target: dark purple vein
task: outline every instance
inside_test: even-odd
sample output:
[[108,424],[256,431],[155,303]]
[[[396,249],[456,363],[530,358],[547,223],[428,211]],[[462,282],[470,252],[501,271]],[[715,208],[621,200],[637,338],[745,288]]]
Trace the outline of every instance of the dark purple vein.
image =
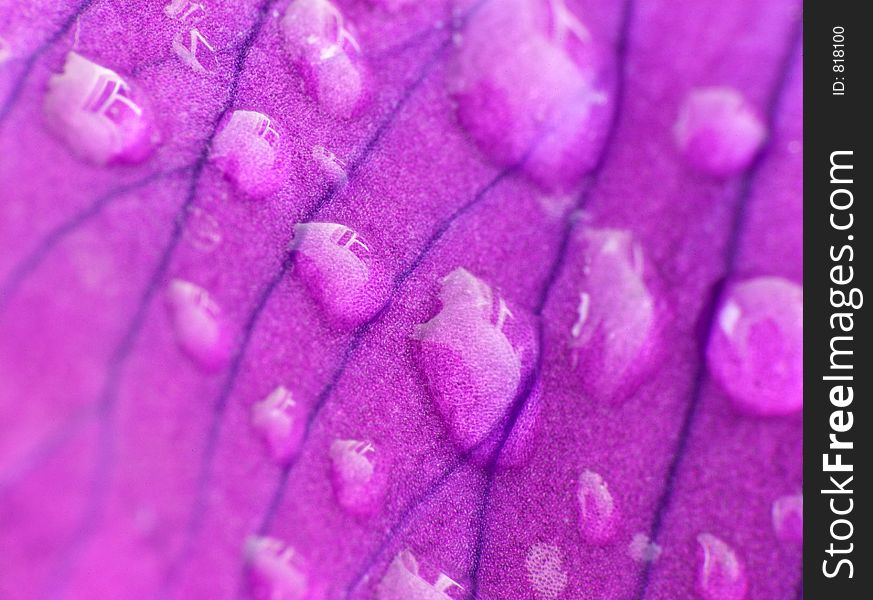
[[18,262],[0,284],[0,315],[22,283],[31,275],[64,238],[76,231],[100,213],[108,205],[130,193],[158,181],[172,177],[191,169],[190,164],[165,171],[152,173],[142,178],[115,188],[100,196],[88,206],[53,228],[38,242],[35,248]]

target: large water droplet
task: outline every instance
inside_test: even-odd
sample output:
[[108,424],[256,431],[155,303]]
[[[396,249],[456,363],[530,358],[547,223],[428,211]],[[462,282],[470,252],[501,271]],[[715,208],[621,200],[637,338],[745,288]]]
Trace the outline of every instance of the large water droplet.
[[365,75],[359,45],[352,29],[339,9],[330,0],[297,0],[289,5],[282,20],[282,29],[289,54],[301,70],[307,85],[322,107],[334,115],[346,118],[354,115],[360,107],[365,96]]
[[697,538],[699,545],[699,567],[697,581],[698,591],[704,600],[743,600],[746,595],[748,585],[744,566],[732,548],[722,540],[708,533],[701,533]]
[[541,0],[507,0],[500,2],[486,3],[472,14],[462,36],[458,37],[455,62],[450,81],[450,90],[456,99],[459,120],[479,147],[494,161],[502,165],[516,164],[524,160],[523,168],[541,184],[554,189],[572,187],[595,163],[607,131],[611,107],[601,55],[605,55],[589,32],[562,1],[545,2]]
[[94,63],[75,52],[68,52],[63,72],[50,77],[44,103],[44,111],[49,128],[78,156],[99,166],[121,163],[131,164],[141,162],[150,155],[155,135],[151,117],[141,98],[121,76],[114,71]]
[[250,536],[245,543],[244,554],[247,563],[251,596],[257,600],[314,600],[321,597],[312,582],[307,565],[294,548],[285,545],[282,541],[272,537]]
[[393,560],[378,586],[376,592],[376,600],[455,600],[461,596],[456,594],[463,591],[462,586],[446,574],[441,572],[435,575],[432,584],[420,571],[420,566],[415,556],[408,550],[402,550]]
[[803,307],[802,288],[793,282],[777,277],[759,277],[731,285],[726,292],[716,317],[707,352],[708,367],[713,376],[727,392],[738,409],[745,413],[757,415],[784,415],[801,411],[803,402],[802,384],[803,354]]
[[577,496],[579,511],[579,528],[581,536],[586,542],[594,544],[605,544],[613,540],[619,521],[619,512],[606,483],[600,475],[590,470],[585,470],[580,475],[577,488]]
[[265,115],[254,111],[236,110],[224,119],[212,143],[210,150],[210,159],[239,190],[248,195],[257,198],[265,197],[273,194],[280,188],[284,178],[280,153],[282,144],[281,135],[274,121]]
[[645,277],[645,261],[642,249],[630,232],[613,229],[588,229],[582,229],[581,238],[584,276],[580,286],[576,320],[570,330],[572,360],[586,392],[598,399],[608,399],[626,395],[635,389],[652,368],[658,344],[656,303]]
[[738,173],[749,166],[766,138],[766,129],[756,112],[738,91],[728,87],[715,87],[692,90],[680,111],[674,130],[675,140],[685,160],[695,168],[714,176],[726,176]]
[[378,452],[375,446],[370,442],[350,439],[339,439],[332,442],[329,453],[332,464],[332,479],[336,496],[339,503],[345,510],[356,515],[366,516],[371,514],[381,507],[387,487],[389,459],[383,451]]
[[802,494],[794,494],[780,497],[773,502],[771,514],[774,531],[779,539],[787,542],[798,543],[802,542],[803,538],[803,498]]
[[528,581],[538,597],[548,600],[556,600],[561,594],[568,582],[568,576],[563,567],[562,553],[558,547],[551,544],[538,543],[531,546],[528,551],[525,562]]
[[177,341],[182,350],[204,370],[215,371],[224,367],[230,358],[232,343],[221,310],[206,290],[190,282],[175,279],[170,282],[167,297],[171,319]]
[[347,327],[362,323],[374,315],[382,307],[387,291],[387,287],[379,265],[372,255],[369,245],[353,229],[334,223],[303,223],[295,226],[292,248],[298,253],[296,264],[299,275],[312,296],[325,310],[336,326]]
[[268,446],[274,460],[280,463],[285,464],[295,456],[299,450],[303,437],[305,428],[303,419],[290,391],[283,386],[278,386],[264,399],[252,405],[251,419],[253,427],[257,430]]
[[[493,292],[490,286],[463,268],[457,268],[440,281],[441,311],[429,321],[420,325],[414,336],[418,343],[417,362],[427,380],[430,390],[454,440],[464,451],[475,450],[475,456],[487,457],[503,434],[503,424],[516,401],[526,403],[501,454],[499,464],[517,464],[523,461],[529,449],[538,412],[539,386],[532,382],[536,343],[533,326],[529,317]],[[530,398],[518,397],[526,393]]]

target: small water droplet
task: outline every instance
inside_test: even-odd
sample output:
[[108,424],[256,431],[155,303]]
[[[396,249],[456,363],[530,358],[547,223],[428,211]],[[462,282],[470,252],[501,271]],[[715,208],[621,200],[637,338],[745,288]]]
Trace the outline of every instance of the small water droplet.
[[794,494],[780,497],[773,502],[771,514],[774,531],[779,539],[786,542],[799,543],[803,541],[803,498],[802,494]]
[[512,307],[487,284],[463,268],[457,268],[441,280],[439,295],[442,309],[431,320],[418,326],[414,339],[417,344],[416,361],[425,376],[436,403],[456,443],[465,451],[475,450],[474,456],[485,458],[503,434],[501,424],[520,394],[530,394],[500,457],[498,464],[513,465],[524,461],[529,450],[538,413],[539,386],[528,381],[533,375],[536,340],[530,318],[519,309]]
[[360,48],[354,32],[341,11],[330,0],[297,0],[289,5],[282,20],[282,28],[287,48],[291,57],[302,71],[303,76],[311,92],[325,109],[336,116],[347,118],[353,116],[361,106],[365,96],[364,70]]
[[344,164],[339,160],[335,154],[323,146],[317,145],[312,148],[312,156],[322,173],[326,175],[329,183],[333,186],[343,186],[347,181],[347,175]]
[[376,591],[376,600],[454,600],[461,597],[458,593],[463,592],[463,586],[443,572],[438,572],[433,578],[433,584],[421,573],[421,568],[417,559],[410,550],[403,550],[396,555],[379,584]]
[[308,600],[318,597],[314,592],[315,588],[310,577],[308,566],[296,550],[275,538],[263,536],[249,536],[245,543],[244,554],[248,569],[250,590],[251,596],[257,600]]
[[641,532],[634,535],[628,547],[629,554],[633,560],[640,563],[653,562],[661,556],[662,549],[659,545],[655,543],[644,533]]
[[586,469],[580,475],[577,488],[577,497],[579,509],[579,530],[584,541],[593,544],[606,544],[612,540],[616,532],[619,521],[619,512],[605,481],[598,473]]
[[741,172],[749,166],[766,138],[766,128],[754,109],[737,90],[727,87],[714,87],[693,90],[688,96],[680,111],[674,130],[675,140],[685,160],[693,167],[714,176],[728,176]]
[[573,13],[560,2],[545,2],[530,0],[505,0],[483,5],[474,12],[464,27],[462,43],[456,43],[455,58],[449,81],[450,91],[456,100],[459,121],[483,152],[494,162],[506,166],[522,163],[523,169],[541,185],[550,189],[570,189],[594,166],[606,133],[612,108],[607,91],[607,55]]
[[291,393],[288,389],[280,385],[273,390],[266,398],[252,405],[251,420],[253,426],[268,446],[274,460],[281,464],[285,464],[295,456],[299,450],[304,434],[304,422]]
[[315,300],[320,304],[337,327],[343,328],[360,324],[374,315],[382,307],[387,291],[387,286],[383,274],[368,245],[357,232],[340,224],[330,223],[303,223],[295,226],[292,247],[297,254],[296,266],[300,277]]
[[726,292],[718,312],[707,350],[707,361],[710,372],[728,394],[738,409],[744,413],[756,415],[783,415],[795,413],[802,409],[803,336],[803,294],[800,285],[779,277],[759,277],[732,284]]
[[245,110],[235,110],[222,122],[210,148],[210,159],[239,190],[252,197],[259,198],[270,196],[280,188],[284,178],[281,159],[282,137],[276,123],[264,114],[258,112]]
[[174,278],[169,285],[167,298],[172,323],[178,343],[182,350],[203,369],[207,371],[218,371],[228,363],[232,349],[231,341],[221,310],[206,290],[190,282]]
[[134,164],[144,161],[152,152],[153,125],[149,110],[144,105],[142,99],[120,75],[89,60],[75,52],[68,52],[63,73],[53,75],[49,80],[44,103],[44,110],[49,127],[76,155],[97,165]]
[[337,439],[331,445],[329,452],[332,464],[332,479],[336,496],[339,503],[346,511],[361,516],[369,516],[381,506],[387,488],[388,458],[383,451],[378,452],[372,442],[349,439]]
[[178,23],[178,31],[173,35],[172,48],[175,54],[189,67],[196,72],[204,74],[217,72],[219,64],[215,46],[207,39],[212,36],[205,31],[209,27],[205,22],[207,15],[206,7],[201,3],[191,0],[173,0],[164,7],[164,13]]
[[189,210],[189,216],[187,220],[187,226],[185,230],[185,237],[192,246],[201,251],[208,253],[216,249],[223,239],[221,228],[216,218],[206,210],[196,206],[192,206]]
[[561,551],[557,546],[545,543],[538,543],[531,546],[528,551],[525,562],[528,582],[539,597],[548,600],[556,600],[562,593],[568,582],[568,576],[563,567],[563,560]]
[[743,600],[747,592],[747,579],[744,566],[732,548],[722,540],[708,533],[701,533],[697,538],[699,545],[699,565],[697,583],[698,591],[704,600]]
[[658,347],[657,314],[655,299],[645,275],[645,259],[642,249],[630,232],[613,229],[597,229],[584,227],[580,236],[583,280],[580,287],[575,321],[570,330],[570,343],[572,362],[586,392],[598,399],[609,399],[624,396],[633,391],[651,370]]

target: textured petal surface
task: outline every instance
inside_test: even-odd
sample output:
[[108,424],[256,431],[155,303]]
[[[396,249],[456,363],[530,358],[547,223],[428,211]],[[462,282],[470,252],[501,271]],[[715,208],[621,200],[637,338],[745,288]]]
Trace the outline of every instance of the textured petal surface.
[[[735,296],[745,281],[775,281],[794,299],[801,282],[801,82],[798,0],[465,0],[166,0],[132,4],[118,0],[0,1],[0,598],[519,599],[792,599],[799,596],[802,516],[798,329],[759,297]],[[759,360],[764,337],[777,362]]]

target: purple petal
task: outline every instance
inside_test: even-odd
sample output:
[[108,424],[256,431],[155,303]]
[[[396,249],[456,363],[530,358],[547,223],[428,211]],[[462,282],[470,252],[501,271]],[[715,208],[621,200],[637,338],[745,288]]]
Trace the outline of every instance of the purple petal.
[[[409,2],[405,0],[310,0],[246,2],[172,0],[140,6],[95,0],[0,6],[0,596],[12,598],[491,598],[794,598],[799,587],[802,516],[799,394],[801,230],[799,4],[794,0],[725,3],[711,0]],[[774,292],[795,311],[775,311]]]

